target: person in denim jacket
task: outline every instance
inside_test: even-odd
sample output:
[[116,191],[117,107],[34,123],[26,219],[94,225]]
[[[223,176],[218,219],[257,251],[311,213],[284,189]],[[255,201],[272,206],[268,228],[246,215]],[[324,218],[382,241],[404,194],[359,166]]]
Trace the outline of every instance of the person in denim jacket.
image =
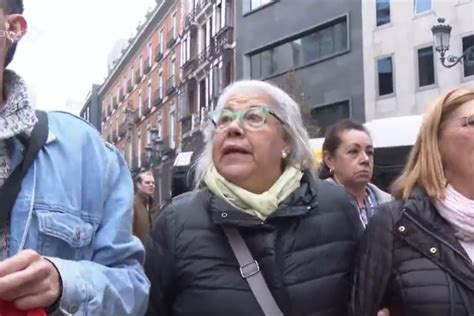
[[[21,184],[21,188],[7,221],[0,222],[0,302],[12,302],[19,310],[45,309],[47,313],[54,315],[143,315],[148,302],[149,282],[143,272],[144,250],[140,242],[131,234],[133,186],[127,165],[116,149],[103,141],[99,133],[87,123],[69,114],[56,112],[47,113],[49,133],[46,142],[29,168]],[[5,70],[0,73],[1,90],[0,97],[0,188],[23,159],[25,152],[24,139],[29,137],[38,119],[28,100],[25,82],[11,70]],[[23,9],[22,1],[0,0],[0,61],[2,69],[11,61],[17,42],[26,29],[26,22],[22,15]]]

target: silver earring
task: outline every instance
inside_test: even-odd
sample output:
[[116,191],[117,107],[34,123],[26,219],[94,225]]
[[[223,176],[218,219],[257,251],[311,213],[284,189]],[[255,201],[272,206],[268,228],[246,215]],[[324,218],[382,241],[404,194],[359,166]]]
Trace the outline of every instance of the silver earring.
[[285,159],[288,157],[288,156],[287,152],[283,150],[282,153],[282,158]]

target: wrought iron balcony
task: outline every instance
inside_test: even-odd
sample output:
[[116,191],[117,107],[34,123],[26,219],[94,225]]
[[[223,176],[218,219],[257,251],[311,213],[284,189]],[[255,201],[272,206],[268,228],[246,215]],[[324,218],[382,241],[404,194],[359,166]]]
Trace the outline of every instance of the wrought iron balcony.
[[163,101],[162,94],[162,88],[160,87],[154,91],[153,98],[153,106],[154,106],[158,107],[162,102]]
[[151,111],[151,104],[149,104],[149,101],[152,101],[148,99],[145,99],[142,105],[142,115],[144,116],[148,115]]
[[189,60],[184,63],[182,67],[184,77],[186,77],[192,73],[193,71],[197,69],[198,65],[198,60],[196,56],[192,56]]
[[176,43],[176,31],[173,29],[171,29],[168,33],[168,37],[167,48],[171,49],[170,48]]
[[171,76],[171,77],[167,79],[166,84],[166,95],[169,95],[173,93],[176,89],[176,83],[175,76]]

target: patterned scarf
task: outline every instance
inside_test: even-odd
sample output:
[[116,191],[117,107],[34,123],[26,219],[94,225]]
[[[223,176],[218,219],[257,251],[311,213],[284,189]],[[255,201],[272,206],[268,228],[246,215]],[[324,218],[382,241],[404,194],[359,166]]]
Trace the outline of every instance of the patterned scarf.
[[457,191],[450,185],[448,185],[445,191],[445,200],[438,200],[434,201],[434,204],[439,213],[455,230],[455,234],[458,239],[469,242],[474,241],[474,200],[471,200]]
[[[8,143],[9,139],[22,133],[30,134],[37,121],[35,113],[28,100],[27,88],[23,80],[15,73],[9,70],[5,70],[4,75],[4,94],[6,98],[4,106],[0,108],[0,188],[10,174],[10,155]],[[4,223],[0,223],[0,261],[8,256],[9,232],[9,222]]]

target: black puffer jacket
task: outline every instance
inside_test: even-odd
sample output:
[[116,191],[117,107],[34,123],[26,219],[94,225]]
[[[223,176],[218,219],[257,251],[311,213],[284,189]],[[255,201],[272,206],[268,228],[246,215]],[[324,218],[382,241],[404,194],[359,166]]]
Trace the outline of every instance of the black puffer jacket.
[[367,316],[376,315],[378,310],[386,305],[390,310],[390,316],[457,316],[474,315],[474,268],[467,254],[454,235],[453,229],[440,215],[423,192],[418,189],[407,202],[396,201],[382,206],[372,218],[362,242],[357,261],[356,278],[353,300],[354,315],[359,316]]
[[358,241],[362,230],[355,206],[348,195],[340,188],[332,184],[316,180],[311,174],[305,174],[300,187],[264,222],[232,207],[206,190],[196,191],[178,197],[163,211],[153,229],[147,244],[146,272],[152,283],[148,315],[172,316],[231,316],[254,315],[259,316],[263,314],[246,281],[240,275],[239,266],[220,225],[230,225],[238,227],[250,250],[257,261],[276,301],[286,316],[345,316],[348,312],[352,277],[353,260]]

